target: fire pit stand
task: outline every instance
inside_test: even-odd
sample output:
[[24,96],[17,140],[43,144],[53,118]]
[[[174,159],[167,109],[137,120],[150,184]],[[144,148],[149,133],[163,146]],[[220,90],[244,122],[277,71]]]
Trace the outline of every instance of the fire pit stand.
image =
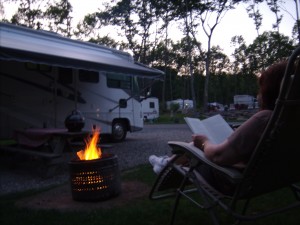
[[115,196],[119,195],[121,192],[121,182],[117,156],[113,154],[103,154],[100,159],[90,160],[73,160],[69,163],[70,169],[70,178],[71,184],[72,198],[77,201],[97,201],[106,200]]

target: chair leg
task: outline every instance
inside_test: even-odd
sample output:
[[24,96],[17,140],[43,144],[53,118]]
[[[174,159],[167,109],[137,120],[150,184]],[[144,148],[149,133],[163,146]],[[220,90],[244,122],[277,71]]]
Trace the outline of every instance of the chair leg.
[[210,217],[212,222],[214,225],[218,225],[220,224],[218,218],[217,214],[214,207],[215,207],[214,204],[216,203],[212,203],[209,198],[205,192],[202,188],[201,185],[198,180],[194,180],[194,182],[196,185],[199,193],[204,202],[204,203],[202,208],[206,210]]
[[175,199],[174,206],[172,212],[171,218],[170,225],[173,225],[175,221],[175,217],[177,210],[180,198],[181,198],[182,194],[184,191],[184,190],[189,178],[188,174],[190,173],[191,169],[190,169],[188,173],[184,176],[178,189],[177,190],[176,198]]
[[[214,206],[210,206],[207,208],[205,209],[207,210],[213,224],[216,225],[220,225],[217,214],[215,211],[215,210]],[[205,203],[209,204],[207,205],[212,204],[209,201],[209,200],[205,193],[203,193],[203,192],[200,188],[201,195]]]
[[291,184],[291,189],[296,199],[300,201],[300,186],[295,184],[293,184],[292,186]]
[[219,221],[216,214],[214,209],[213,208],[208,210],[210,211],[208,212],[214,225],[219,225]]
[[170,225],[174,225],[175,220],[175,216],[177,211],[178,206],[181,195],[179,191],[178,192],[175,199],[174,205],[172,211],[171,219],[170,221]]
[[[179,202],[180,199],[182,195],[186,195],[184,193],[185,185],[186,185],[189,178],[189,174],[191,173],[194,168],[190,168],[189,172],[185,175],[180,186],[177,190],[177,192],[173,208],[171,218],[170,225],[174,225],[175,219],[176,214]],[[208,211],[208,212],[214,225],[220,225],[219,222],[217,215],[214,209],[214,207],[210,206],[205,209]],[[208,198],[205,194],[201,188],[200,189],[199,191],[206,204],[209,205],[210,205],[209,199]],[[199,206],[202,208],[204,207]]]
[[170,225],[173,225],[175,221],[175,217],[177,210],[180,198],[182,194],[181,193],[184,189],[188,179],[188,177],[189,176],[185,175],[178,189],[177,190],[176,198],[175,199],[174,206],[172,212],[171,218]]
[[[247,199],[244,205],[242,210],[241,215],[246,215],[246,212],[250,203],[250,199],[251,201],[250,197],[249,199]],[[237,223],[237,225],[241,223],[241,220],[237,218],[236,225]]]

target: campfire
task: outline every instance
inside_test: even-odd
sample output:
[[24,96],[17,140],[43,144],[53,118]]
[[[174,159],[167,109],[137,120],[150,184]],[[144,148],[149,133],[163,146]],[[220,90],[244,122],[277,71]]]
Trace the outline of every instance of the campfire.
[[86,141],[86,148],[77,152],[77,155],[80,160],[92,160],[101,158],[102,154],[102,152],[101,148],[97,146],[99,138],[100,132],[100,130],[98,129],[94,129],[93,132],[92,138],[88,138]]
[[70,176],[71,182],[72,196],[74,200],[83,201],[94,201],[105,200],[112,197],[119,195],[121,191],[121,186],[120,175],[117,157],[113,154],[103,153],[100,147],[98,147],[98,143],[100,134],[100,129],[94,129],[92,137],[87,138],[86,143],[85,149],[77,152],[78,159],[70,161]]

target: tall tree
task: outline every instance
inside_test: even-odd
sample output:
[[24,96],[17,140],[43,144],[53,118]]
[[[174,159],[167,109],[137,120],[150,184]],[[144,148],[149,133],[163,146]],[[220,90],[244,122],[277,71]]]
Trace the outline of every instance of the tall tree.
[[4,13],[5,15],[4,8],[3,3],[4,2],[0,1],[0,14],[1,18],[4,18]]
[[48,28],[52,31],[58,33],[59,33],[65,36],[70,37],[72,36],[72,28],[71,26],[72,18],[70,15],[72,11],[72,7],[69,1],[67,0],[60,0],[60,2],[56,2],[55,1],[53,5],[49,3],[48,2],[48,7],[44,14],[44,18],[48,19]]
[[71,18],[70,14],[72,11],[72,7],[68,0],[60,0],[59,2],[55,1],[35,0],[11,0],[11,1],[19,4],[17,11],[11,18],[11,22],[15,24],[25,25],[26,26],[35,29],[41,29],[48,30],[70,37],[73,35],[72,31]]
[[[182,29],[183,33],[186,38],[183,40],[187,41],[186,46],[185,44],[186,50],[185,54],[188,56],[186,63],[188,63],[188,70],[184,70],[186,71],[184,72],[189,71],[189,76],[191,76],[191,80],[190,78],[191,84],[191,93],[194,103],[194,107],[196,107],[196,103],[194,91],[193,78],[193,65],[192,61],[193,61],[191,54],[191,50],[188,50],[193,48],[192,43],[197,43],[192,40],[191,35],[191,20],[193,19],[192,12],[195,10],[200,10],[203,12],[206,7],[206,6],[203,2],[195,0],[188,0],[182,1],[176,0],[174,1],[167,1],[161,4],[154,4],[156,7],[163,11],[168,13],[169,18],[176,22],[178,21]],[[162,8],[161,5],[165,5]],[[162,15],[164,15],[163,12]],[[164,22],[164,17],[163,20]]]
[[[133,51],[135,60],[146,63],[147,57],[147,52],[149,52],[149,41],[151,29],[155,20],[155,15],[152,6],[149,1],[143,0],[122,0],[120,1],[111,1],[116,4],[106,5],[106,8],[103,10],[94,14],[99,22],[99,24],[108,24],[114,27],[119,28],[119,32],[126,38],[128,44],[128,48]],[[95,22],[92,23],[95,24]]]
[[[166,96],[166,83],[168,75],[170,78],[170,86],[172,91],[172,83],[171,74],[168,74],[168,63],[169,53],[168,48],[170,43],[169,34],[169,26],[171,19],[172,21],[171,9],[172,5],[170,1],[157,1],[153,0],[155,1],[151,1],[151,3],[154,9],[156,17],[158,22],[160,17],[161,18],[163,23],[162,28],[161,26],[160,30],[165,32],[165,36],[164,41],[165,50],[163,55],[164,59],[164,70],[165,74],[163,82],[163,86],[161,95],[162,101],[162,109],[165,109],[166,107],[165,94]],[[173,97],[171,94],[171,99],[172,101]]]
[[299,12],[299,8],[300,0],[298,0],[298,3],[297,0],[294,0],[295,4],[296,16],[296,21],[295,25],[293,29],[293,35],[294,33],[296,37],[297,35],[298,43],[299,45],[300,43],[300,23]]
[[256,74],[261,70],[277,61],[277,60],[282,59],[289,56],[292,52],[294,48],[292,40],[287,36],[282,35],[277,32],[265,32],[256,38],[253,43],[249,45],[246,51],[247,57],[249,61],[248,61],[247,65],[250,69],[251,73]]
[[249,17],[253,19],[255,25],[256,33],[257,31],[257,36],[259,36],[259,30],[262,24],[262,15],[259,10],[257,5],[264,0],[253,0],[252,4],[250,4],[247,8],[247,10]]
[[279,3],[283,3],[282,2],[281,0],[267,0],[267,3],[271,11],[275,14],[276,20],[274,24],[273,23],[273,28],[277,30],[278,34],[279,32],[279,26],[282,20],[283,16],[283,15],[278,13],[280,13],[280,8]]
[[12,2],[18,2],[19,6],[16,13],[12,16],[11,21],[14,24],[20,24],[25,25],[28,27],[36,29],[42,29],[43,24],[42,23],[43,13],[41,9],[42,5],[43,7],[45,2],[44,0],[12,0]]
[[[233,9],[234,4],[240,1],[223,0],[215,1],[206,0],[202,2],[207,6],[204,12],[200,11],[197,11],[196,18],[200,19],[201,26],[207,38],[207,46],[206,65],[205,69],[206,73],[203,98],[203,108],[206,112],[207,109],[208,97],[209,82],[210,74],[211,52],[211,43],[214,31],[217,26],[225,15],[227,11]],[[192,24],[191,28],[191,32],[195,40],[197,40],[197,33],[194,29],[198,27],[198,24]]]
[[186,15],[184,19],[185,29],[186,30],[187,46],[188,46],[187,51],[188,65],[191,84],[191,92],[193,103],[194,110],[196,111],[196,105],[197,107],[196,101],[196,97],[194,87],[194,79],[193,68],[191,51],[192,49],[192,41],[190,35],[190,26],[189,26],[191,21],[188,20],[191,19],[192,19],[192,11],[188,4],[188,0],[185,0],[185,5]]

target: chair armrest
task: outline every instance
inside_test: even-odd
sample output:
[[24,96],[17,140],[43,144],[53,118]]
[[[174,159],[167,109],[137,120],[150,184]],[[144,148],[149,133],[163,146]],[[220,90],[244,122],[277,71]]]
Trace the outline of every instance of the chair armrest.
[[176,141],[169,141],[168,144],[172,149],[172,153],[175,154],[187,154],[192,158],[195,160],[200,161],[205,164],[222,173],[226,175],[231,179],[236,182],[237,182],[243,178],[243,174],[238,170],[234,168],[230,167],[219,166],[206,158],[203,151],[193,145],[193,143],[189,143]]

